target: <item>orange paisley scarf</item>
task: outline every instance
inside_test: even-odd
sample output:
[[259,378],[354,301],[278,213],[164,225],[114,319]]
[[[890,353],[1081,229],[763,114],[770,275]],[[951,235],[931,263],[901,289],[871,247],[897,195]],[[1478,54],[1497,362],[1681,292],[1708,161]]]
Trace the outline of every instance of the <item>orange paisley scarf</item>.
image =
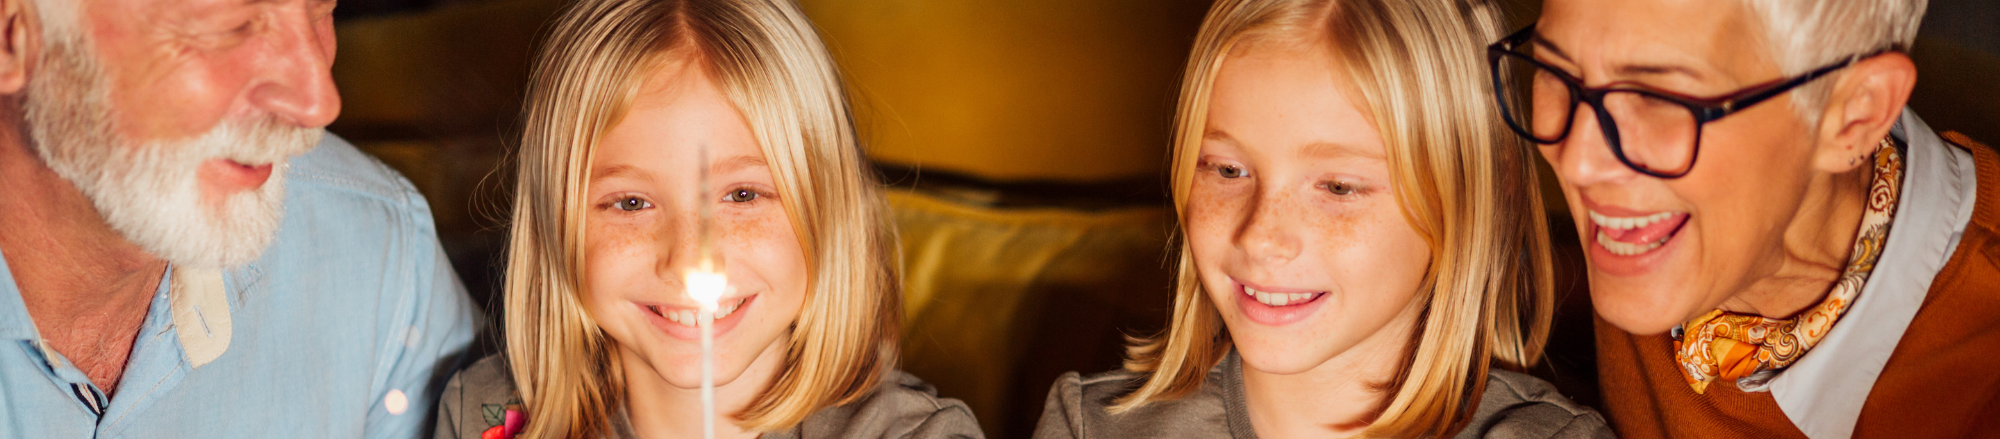
[[1898,151],[1886,137],[1873,155],[1874,175],[1869,189],[1866,209],[1848,262],[1841,276],[1823,300],[1790,319],[1776,319],[1714,310],[1674,328],[1676,356],[1685,378],[1697,394],[1704,393],[1708,385],[1717,378],[1732,380],[1742,391],[1764,391],[1772,378],[1820,342],[1857,297],[1881,254],[1895,209],[1900,188],[1903,163]]

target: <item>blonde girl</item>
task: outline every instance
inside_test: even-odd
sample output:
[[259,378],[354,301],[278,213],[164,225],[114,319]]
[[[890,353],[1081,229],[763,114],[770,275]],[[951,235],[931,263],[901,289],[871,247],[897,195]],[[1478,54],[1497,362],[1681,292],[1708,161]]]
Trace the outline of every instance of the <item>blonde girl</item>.
[[481,361],[453,378],[441,400],[438,437],[692,437],[701,434],[700,357],[695,302],[686,295],[682,276],[704,263],[720,267],[730,282],[714,322],[717,437],[977,437],[980,431],[963,403],[941,398],[916,378],[894,370],[900,301],[885,212],[856,141],[840,79],[822,44],[799,9],[786,0],[583,0],[565,9],[536,62],[527,97],[505,296],[505,353]]
[[1588,437],[1609,435],[1600,415],[1560,397],[1549,384],[1516,372],[1538,361],[1550,319],[1552,277],[1543,215],[1528,150],[1511,137],[1488,102],[1482,49],[1499,27],[1493,5],[1467,0],[1219,0],[1200,29],[1182,88],[1173,155],[1173,198],[1182,223],[1178,282],[1170,328],[1158,337],[1135,340],[1125,370],[1087,378],[1069,373],[1052,388],[1037,437]]

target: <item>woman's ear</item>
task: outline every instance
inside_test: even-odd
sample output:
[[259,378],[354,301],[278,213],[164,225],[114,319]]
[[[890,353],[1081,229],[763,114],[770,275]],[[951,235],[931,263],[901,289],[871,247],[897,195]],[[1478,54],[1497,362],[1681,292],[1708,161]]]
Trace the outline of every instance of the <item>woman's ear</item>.
[[1858,61],[1839,74],[1819,120],[1816,161],[1816,167],[1830,173],[1844,173],[1870,163],[1867,159],[1898,120],[1913,89],[1917,73],[1914,65],[1905,53],[1890,52]]

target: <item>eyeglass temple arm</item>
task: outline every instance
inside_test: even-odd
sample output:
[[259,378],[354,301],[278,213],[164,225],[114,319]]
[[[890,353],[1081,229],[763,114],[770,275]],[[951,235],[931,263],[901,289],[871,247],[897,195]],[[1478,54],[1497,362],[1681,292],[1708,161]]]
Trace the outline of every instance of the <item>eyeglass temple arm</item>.
[[1712,121],[1742,109],[1750,107],[1822,77],[1866,59],[1889,51],[1885,50],[1854,56],[1814,70],[1789,80],[1746,91],[1734,96],[1722,97],[1715,106],[1699,109],[1701,122]]

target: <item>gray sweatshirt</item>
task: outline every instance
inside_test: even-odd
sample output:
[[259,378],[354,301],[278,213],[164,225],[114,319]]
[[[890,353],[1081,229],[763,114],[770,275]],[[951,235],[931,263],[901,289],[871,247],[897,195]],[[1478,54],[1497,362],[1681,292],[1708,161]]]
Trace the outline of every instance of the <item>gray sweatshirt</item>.
[[[1244,394],[1240,358],[1233,351],[1209,372],[1200,389],[1180,399],[1156,402],[1116,416],[1105,411],[1112,401],[1138,387],[1139,374],[1119,370],[1083,379],[1074,371],[1059,378],[1049,393],[1045,409],[1034,436],[1038,439],[1159,438],[1221,438],[1250,439],[1258,437],[1252,427]],[[1590,408],[1578,405],[1561,396],[1551,384],[1527,375],[1495,369],[1489,372],[1487,386],[1471,422],[1454,439],[1489,438],[1511,439],[1544,438],[1610,438],[1614,436],[1602,416]]]
[[[959,400],[937,397],[934,389],[915,377],[900,371],[890,371],[875,392],[849,404],[822,409],[791,429],[760,434],[762,439],[877,438],[984,438],[970,409]],[[495,355],[481,360],[452,378],[440,397],[435,439],[478,439],[484,431],[502,424],[506,405],[520,403],[502,356]],[[634,438],[626,411],[620,406],[611,421],[610,438]]]

